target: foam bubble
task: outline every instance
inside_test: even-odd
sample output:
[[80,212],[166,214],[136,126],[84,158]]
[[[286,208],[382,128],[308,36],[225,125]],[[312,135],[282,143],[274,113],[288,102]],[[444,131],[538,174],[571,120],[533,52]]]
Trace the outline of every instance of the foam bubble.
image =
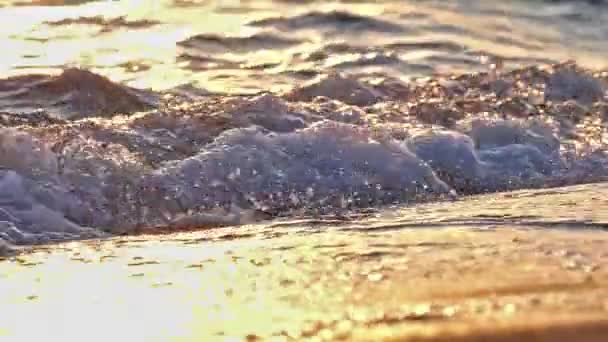
[[[604,138],[608,132],[602,123],[603,103],[597,97],[591,106],[573,100],[539,103],[529,100],[529,92],[564,67],[556,66],[553,71],[523,69],[500,77],[509,86],[511,103],[521,103],[526,113],[504,109],[504,99],[484,79],[487,75],[466,75],[457,80],[418,82],[391,92],[391,82],[373,84],[353,76],[330,75],[323,81],[303,86],[284,96],[274,95],[242,96],[202,95],[195,98],[168,93],[161,107],[142,113],[67,120],[53,119],[47,115],[5,114],[0,117],[0,237],[5,244],[30,244],[65,239],[106,236],[106,232],[128,232],[161,226],[172,228],[240,224],[282,215],[322,215],[398,203],[411,203],[449,197],[454,193],[469,194],[586,182],[608,177],[608,157]],[[458,84],[458,91],[447,91],[448,84]]]
[[221,135],[200,154],[155,171],[152,177],[144,179],[145,188],[154,190],[154,195],[145,196],[161,202],[150,205],[164,207],[167,213],[172,215],[194,209],[212,209],[219,204],[228,207],[235,204],[243,208],[251,208],[275,213],[300,207],[322,212],[342,207],[362,207],[397,201],[416,200],[426,196],[437,196],[448,193],[449,188],[434,176],[432,169],[404,148],[374,140],[369,130],[349,125],[329,122],[323,122],[297,132],[275,134],[256,127],[229,130]]
[[294,101],[309,101],[319,96],[323,96],[339,100],[348,104],[362,106],[374,104],[379,100],[380,94],[372,88],[363,84],[355,79],[343,76],[339,74],[333,74],[308,83],[301,87],[295,89],[286,95],[287,98]]
[[545,92],[545,96],[548,100],[557,101],[576,100],[584,104],[590,104],[604,98],[606,92],[605,85],[598,80],[590,76],[572,69],[560,69],[549,77],[546,83]]

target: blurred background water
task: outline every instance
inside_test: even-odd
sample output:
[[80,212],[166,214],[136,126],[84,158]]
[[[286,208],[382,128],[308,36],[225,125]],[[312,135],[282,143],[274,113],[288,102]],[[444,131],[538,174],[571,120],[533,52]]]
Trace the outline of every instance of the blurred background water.
[[171,0],[65,1],[3,1],[0,10],[0,45],[5,51],[0,57],[0,75],[11,75],[53,71],[69,66],[81,66],[121,82],[142,88],[165,89],[188,83],[214,92],[249,93],[264,90],[284,90],[331,70],[349,74],[389,74],[404,79],[437,74],[485,70],[484,62],[500,59],[507,68],[525,65],[548,63],[571,59],[583,66],[599,69],[605,68],[608,51],[608,7],[600,1],[510,1],[455,0],[391,1],[288,1]]

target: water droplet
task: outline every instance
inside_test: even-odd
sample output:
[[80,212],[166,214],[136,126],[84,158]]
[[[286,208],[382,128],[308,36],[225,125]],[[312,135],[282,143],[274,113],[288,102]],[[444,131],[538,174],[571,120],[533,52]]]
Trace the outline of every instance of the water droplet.
[[314,189],[312,187],[308,187],[306,191],[307,196],[310,198],[312,198],[314,195]]
[[335,339],[334,333],[329,329],[328,328],[324,328],[319,331],[318,336],[322,341],[330,341]]
[[337,339],[345,339],[349,337],[354,326],[353,322],[349,320],[345,319],[347,320],[342,320],[337,323],[334,330],[334,338]]
[[416,316],[424,316],[430,314],[431,310],[431,305],[429,304],[421,304],[417,305],[413,308],[412,313]]
[[380,273],[369,273],[367,277],[369,281],[376,282],[382,280],[384,277],[384,275]]
[[442,312],[444,316],[448,317],[452,317],[456,314],[457,310],[457,307],[453,306],[449,306],[445,308],[444,308]]
[[512,315],[516,312],[517,308],[515,304],[511,303],[507,304],[503,307],[503,312],[507,315]]

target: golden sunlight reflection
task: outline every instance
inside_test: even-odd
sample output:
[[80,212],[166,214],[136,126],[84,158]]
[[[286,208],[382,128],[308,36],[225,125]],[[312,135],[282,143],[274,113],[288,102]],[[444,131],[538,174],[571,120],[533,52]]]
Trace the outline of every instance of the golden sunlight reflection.
[[[270,334],[277,326],[285,324],[269,317],[284,317],[291,325],[307,318],[296,308],[284,307],[272,293],[268,283],[259,278],[255,258],[234,258],[232,249],[249,250],[251,244],[222,244],[200,243],[182,246],[150,241],[114,245],[108,241],[96,246],[69,243],[58,247],[65,252],[48,255],[42,252],[28,256],[19,263],[2,263],[0,273],[5,281],[0,282],[3,308],[15,308],[0,313],[2,331],[7,335],[27,336],[25,340],[39,340],[49,336],[69,338],[76,336],[87,336],[87,340],[97,341],[118,340],[141,341],[197,341],[224,337],[225,332],[242,337],[255,330],[258,334]],[[281,271],[279,262],[272,270]],[[37,329],[29,328],[34,321]]]
[[[396,230],[371,234],[331,231],[318,234],[296,234],[270,239],[264,238],[264,227],[248,227],[258,238],[240,238],[230,229],[224,231],[174,234],[159,241],[157,236],[144,236],[103,241],[77,242],[37,248],[37,252],[0,263],[0,333],[20,341],[42,340],[50,336],[57,340],[75,341],[84,338],[91,341],[125,340],[132,341],[233,341],[309,339],[330,340],[378,340],[403,336],[456,336],[479,333],[494,325],[494,334],[509,336],[509,330],[495,328],[497,320],[506,327],[530,329],[548,323],[544,317],[551,317],[553,324],[565,320],[582,324],[596,322],[603,309],[595,306],[595,301],[605,295],[605,288],[600,285],[608,275],[605,270],[594,272],[597,283],[585,283],[585,273],[564,273],[562,265],[568,258],[542,254],[513,240],[530,239],[558,251],[573,245],[594,260],[598,257],[597,242],[591,243],[586,232],[515,230],[505,227],[499,230],[477,231],[459,228],[416,230]],[[560,301],[551,290],[563,291],[572,304]],[[387,217],[371,220],[377,224],[387,224],[393,220]],[[486,207],[499,205],[500,201],[486,201]],[[514,256],[510,258],[495,258],[493,253]],[[553,336],[550,324],[546,334]],[[452,260],[459,260],[457,268]]]
[[608,16],[589,10],[579,17],[550,1],[310,1],[276,0],[242,1],[202,0],[0,0],[0,159],[0,341],[331,341],[374,341],[391,340],[460,341],[496,339],[511,342],[541,336],[547,340],[608,337],[608,234],[608,171],[608,73],[593,69],[608,68]]
[[[0,45],[13,52],[0,56],[0,72],[5,76],[54,71],[71,65],[90,69],[113,80],[144,88],[167,89],[182,84],[196,84],[210,91],[249,92],[271,89],[284,91],[294,84],[289,74],[348,64],[367,63],[368,54],[359,52],[331,54],[321,65],[310,61],[298,61],[300,55],[323,50],[325,45],[335,43],[350,43],[354,46],[377,48],[395,43],[418,44],[428,42],[454,42],[473,51],[488,51],[506,58],[530,58],[560,60],[575,58],[580,64],[591,67],[604,67],[602,47],[580,39],[581,50],[564,46],[561,32],[504,15],[479,15],[431,5],[395,4],[389,1],[383,4],[367,3],[349,4],[348,12],[362,16],[383,18],[390,26],[404,20],[403,33],[392,32],[393,26],[387,31],[379,26],[378,31],[360,35],[344,35],[340,30],[323,24],[305,31],[266,28],[248,24],[264,18],[283,18],[304,15],[311,10],[327,13],[346,10],[340,3],[293,4],[267,1],[251,3],[216,1],[197,2],[168,0],[160,1],[80,1],[71,6],[58,6],[62,1],[29,3],[32,5],[0,8]],[[240,37],[247,37],[258,32],[271,33],[301,41],[288,48],[259,46],[243,53],[212,53],[203,46],[199,49],[200,57],[216,59],[196,68],[197,57],[185,62],[184,50],[178,43],[201,33]],[[451,60],[457,60],[456,56],[423,53],[419,48],[406,50],[386,51],[405,64],[394,68],[420,75],[407,68],[407,63],[428,64],[438,72],[467,71],[460,62],[445,65]],[[516,5],[503,4],[504,13],[517,10]],[[376,67],[370,66],[369,71],[382,70],[382,63]],[[508,37],[501,31],[509,27]],[[464,58],[465,67],[471,66]]]

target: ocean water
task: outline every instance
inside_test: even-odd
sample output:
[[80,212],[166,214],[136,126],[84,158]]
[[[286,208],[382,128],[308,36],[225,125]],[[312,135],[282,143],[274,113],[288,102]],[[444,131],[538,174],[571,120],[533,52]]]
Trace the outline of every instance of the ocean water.
[[478,194],[606,181],[608,177],[608,60],[608,6],[599,1],[513,1],[504,3],[468,0],[434,1],[38,1],[2,1],[0,43],[5,49],[0,62],[0,249],[70,239],[94,238],[133,232],[246,224],[281,217],[335,217],[349,219],[428,201],[451,201]]

